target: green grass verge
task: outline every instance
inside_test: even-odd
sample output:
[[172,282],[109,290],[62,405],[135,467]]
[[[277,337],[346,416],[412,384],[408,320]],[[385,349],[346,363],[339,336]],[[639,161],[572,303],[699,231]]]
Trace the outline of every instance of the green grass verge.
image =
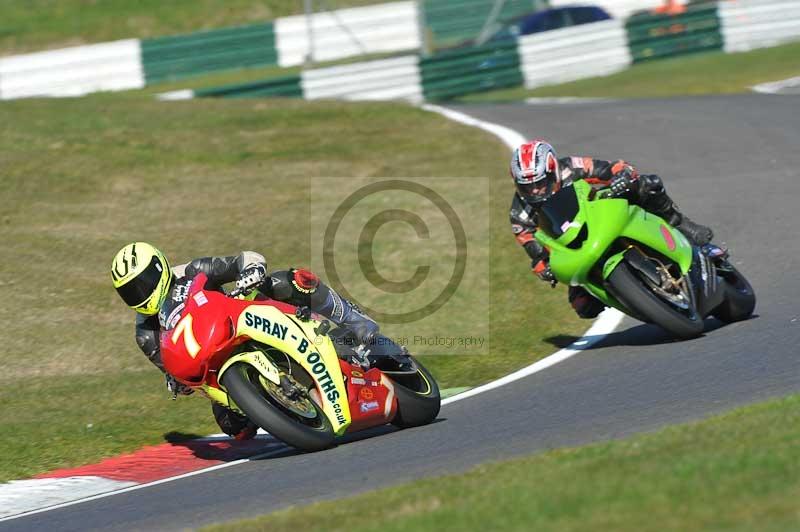
[[[144,443],[156,444],[220,432],[210,415],[210,408],[201,400],[182,399],[172,402],[164,392],[162,376],[152,371],[105,372],[97,375],[41,378],[31,377],[14,381],[6,380],[0,388],[0,401],[3,405],[0,421],[4,429],[0,434],[0,443],[4,456],[0,471],[0,479],[5,480],[30,476],[44,471],[94,462],[103,457],[115,455],[138,448]],[[123,353],[120,358],[131,358],[132,353]]]
[[748,407],[696,423],[671,427],[652,434],[572,449],[564,449],[522,459],[483,465],[465,474],[421,481],[352,498],[285,510],[259,518],[205,529],[209,532],[252,530],[288,531],[303,530],[350,531],[533,530],[562,531],[595,530],[633,531],[740,530],[784,531],[800,529],[800,395]]
[[472,102],[521,100],[530,97],[555,97],[559,96],[633,98],[690,95],[738,93],[747,92],[753,84],[789,78],[800,74],[800,42],[745,53],[727,54],[720,52],[711,52],[637,64],[629,69],[613,75],[588,79],[529,90],[521,88],[493,91],[467,96],[462,100]]
[[[128,38],[146,38],[269,21],[282,16],[302,14],[304,4],[299,1],[273,0],[226,0],[222,2],[215,0],[96,0],[0,0],[2,19],[0,23],[0,55],[5,55]],[[388,0],[338,0],[327,4],[339,8],[377,4]]]
[[[425,332],[448,334],[454,324],[488,321],[490,351],[487,355],[439,356],[436,349],[412,347],[436,375],[443,388],[472,385],[495,378],[555,351],[548,338],[579,333],[587,327],[569,309],[563,288],[552,290],[532,277],[526,257],[513,240],[506,217],[513,187],[506,175],[507,148],[484,133],[405,105],[255,100],[198,100],[163,104],[141,94],[116,94],[74,99],[9,101],[0,105],[0,164],[4,197],[0,205],[0,261],[3,265],[0,293],[15,304],[0,307],[0,336],[2,340],[0,390],[3,459],[0,463],[0,480],[18,478],[59,467],[77,465],[160,441],[171,431],[205,434],[217,431],[205,400],[193,396],[170,403],[158,374],[133,343],[133,312],[126,308],[111,287],[108,269],[113,254],[126,242],[139,238],[160,245],[174,263],[209,254],[226,254],[249,248],[264,252],[273,268],[307,265],[310,259],[310,179],[346,175],[365,182],[379,177],[441,176],[487,177],[488,189],[459,186],[457,208],[489,213],[482,241],[469,243],[490,265],[482,287],[491,298],[458,300],[432,318]],[[376,250],[376,265],[404,279],[419,257]],[[508,310],[538,308],[536,321],[509,319]],[[360,285],[348,285],[356,297],[370,291],[363,279]],[[313,203],[331,201],[326,195],[317,194]],[[385,326],[387,334],[397,335],[396,326]],[[401,237],[408,229],[398,223]]]

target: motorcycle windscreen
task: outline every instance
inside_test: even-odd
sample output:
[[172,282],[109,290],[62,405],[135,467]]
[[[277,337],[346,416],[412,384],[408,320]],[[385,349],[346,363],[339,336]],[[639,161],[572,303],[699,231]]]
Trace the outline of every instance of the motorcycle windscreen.
[[538,223],[540,228],[546,233],[554,238],[558,238],[564,234],[570,228],[572,223],[578,215],[580,208],[577,196],[573,186],[566,186],[545,201],[539,208],[539,216]]

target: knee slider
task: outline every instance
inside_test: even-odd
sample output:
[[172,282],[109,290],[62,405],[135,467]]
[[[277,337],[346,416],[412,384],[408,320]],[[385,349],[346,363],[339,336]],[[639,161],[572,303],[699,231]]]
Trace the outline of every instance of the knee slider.
[[303,294],[313,294],[319,286],[320,282],[319,278],[311,271],[304,269],[293,269],[291,276],[291,282],[294,289]]

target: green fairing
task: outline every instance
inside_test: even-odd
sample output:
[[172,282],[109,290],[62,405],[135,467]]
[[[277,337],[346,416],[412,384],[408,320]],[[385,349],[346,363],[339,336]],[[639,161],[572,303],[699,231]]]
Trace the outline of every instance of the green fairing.
[[[589,274],[618,239],[625,238],[639,243],[662,254],[677,263],[685,275],[692,264],[692,246],[681,233],[673,228],[661,218],[623,199],[601,198],[589,199],[593,187],[584,181],[576,181],[572,187],[578,199],[579,211],[565,233],[556,239],[539,229],[535,234],[536,239],[550,251],[550,268],[559,282],[582,286],[606,304],[624,311],[624,307],[605,291],[603,286],[590,281]],[[622,259],[625,250],[621,250],[606,259],[601,266],[602,276],[605,280]],[[577,238],[584,223],[588,228],[587,238],[577,250],[566,247]],[[670,251],[666,236],[662,231],[668,232],[674,242],[674,249]]]

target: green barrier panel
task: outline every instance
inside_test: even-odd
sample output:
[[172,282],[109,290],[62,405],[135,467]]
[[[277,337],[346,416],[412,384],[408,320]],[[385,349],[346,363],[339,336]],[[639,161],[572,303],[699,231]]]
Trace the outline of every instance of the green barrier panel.
[[[430,33],[433,47],[440,47],[457,44],[464,41],[477,38],[484,24],[492,12],[496,0],[423,0],[420,4],[422,9],[425,25]],[[521,15],[547,7],[547,2],[543,0],[506,0],[503,4],[496,21],[502,23]]]
[[420,68],[425,98],[430,101],[451,99],[458,96],[501,88],[521,86],[523,82],[523,76],[519,68],[520,62],[516,42],[499,45],[488,45],[445,52],[420,60]]
[[277,54],[273,23],[260,24],[200,32],[176,36],[142,40],[142,60],[147,84],[222,70],[260,66],[277,65]]
[[702,6],[691,7],[684,13],[677,15],[638,15],[630,18],[626,24],[629,46],[634,62],[670,57],[682,54],[721,49],[724,45],[716,3]]
[[252,82],[228,85],[217,87],[195,90],[195,97],[244,98],[267,97],[290,97],[303,98],[303,91],[301,85],[301,79],[299,75],[273,78]]

